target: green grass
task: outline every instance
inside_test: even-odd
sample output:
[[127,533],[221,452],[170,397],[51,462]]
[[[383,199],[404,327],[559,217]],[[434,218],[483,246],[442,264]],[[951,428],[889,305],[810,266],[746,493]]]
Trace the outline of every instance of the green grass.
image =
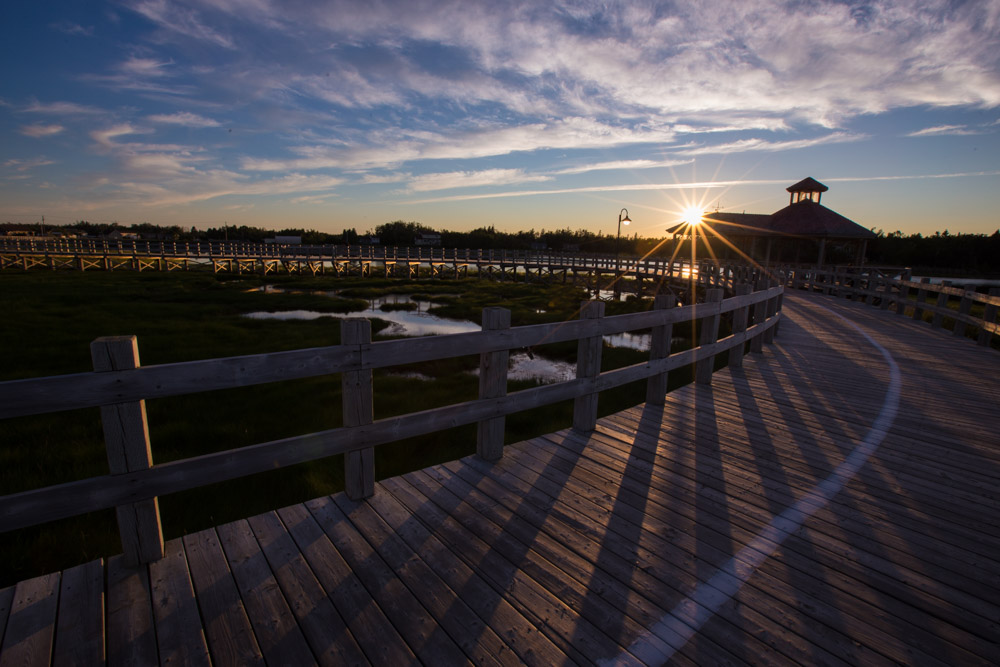
[[[333,317],[306,321],[252,320],[241,316],[247,312],[303,309],[336,312],[358,309],[358,301],[389,293],[433,295],[436,314],[479,321],[482,307],[500,305],[511,308],[513,326],[575,318],[586,293],[572,286],[457,280],[416,281],[268,276],[266,282],[290,291],[267,294],[253,290],[266,283],[260,276],[224,277],[205,273],[7,272],[0,274],[6,325],[0,332],[6,354],[0,380],[90,371],[89,343],[99,336],[137,334],[141,363],[147,365],[339,344],[339,323]],[[146,401],[153,461],[160,463],[341,426],[340,376],[328,376]],[[0,421],[0,494],[13,493],[108,473],[99,410],[87,409]],[[166,539],[343,489],[343,457],[338,456],[159,498]],[[113,510],[107,510],[0,535],[0,586],[121,551]],[[478,377],[462,372],[477,367],[477,355],[375,372],[375,419],[457,403],[477,397]],[[376,448],[376,475],[382,478],[465,456],[475,451],[475,424]],[[507,417],[506,440],[512,442],[570,426],[572,415],[571,401]],[[599,409],[604,415],[640,403],[645,398],[642,382],[602,394]],[[644,352],[605,348],[603,362],[605,369],[644,361]],[[576,343],[545,346],[544,355],[575,361]],[[436,379],[431,383],[397,375],[407,369]],[[647,300],[610,308],[634,310],[650,307]],[[688,380],[683,371],[671,374],[672,385]],[[511,382],[510,391],[534,385],[530,382]],[[376,320],[372,328],[377,331],[387,324]],[[337,290],[339,298],[322,294]]]

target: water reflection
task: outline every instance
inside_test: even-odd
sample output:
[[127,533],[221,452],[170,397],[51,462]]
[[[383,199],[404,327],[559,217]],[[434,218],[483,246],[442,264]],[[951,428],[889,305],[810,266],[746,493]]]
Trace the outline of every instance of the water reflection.
[[[248,313],[243,316],[251,319],[288,321],[295,320],[313,320],[324,317],[337,318],[359,317],[376,318],[390,322],[390,326],[379,333],[383,335],[402,336],[414,336],[437,335],[480,331],[481,327],[473,322],[444,318],[425,312],[432,302],[412,300],[408,297],[393,296],[371,300],[368,308],[347,313],[331,313],[307,310],[294,310],[270,312],[262,311]],[[651,334],[626,333],[604,336],[604,342],[611,347],[625,348],[648,352],[651,342]],[[383,311],[379,307],[384,303],[405,303],[408,302],[416,303],[419,309],[414,311],[398,310]]]
[[574,379],[576,375],[576,366],[567,362],[548,359],[536,354],[532,358],[524,352],[514,352],[510,356],[508,379],[515,380],[524,380],[537,379],[547,383],[561,382]]
[[[440,317],[426,312],[433,305],[430,301],[413,299],[407,295],[387,295],[370,300],[367,309],[341,313],[333,313],[304,310],[297,310],[270,312],[261,311],[244,314],[247,318],[263,320],[312,320],[323,317],[341,318],[377,318],[390,323],[390,327],[379,333],[383,335],[412,336],[437,335],[481,331],[480,326],[473,322]],[[417,310],[380,310],[383,304],[404,304],[411,303],[416,304]],[[275,288],[264,292],[278,292]]]

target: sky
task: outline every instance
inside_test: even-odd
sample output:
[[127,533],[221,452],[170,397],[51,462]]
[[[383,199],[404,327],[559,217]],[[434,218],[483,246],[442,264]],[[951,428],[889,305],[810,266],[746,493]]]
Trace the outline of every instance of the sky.
[[870,2],[811,0],[701,0],[697,2],[479,1],[134,0],[78,2],[5,0],[0,18],[0,222],[70,224],[78,220],[206,227],[233,225],[363,232],[397,219],[456,231],[491,225],[506,231],[578,228],[614,235],[622,207],[634,223],[625,232],[658,238],[689,208],[769,214],[788,204],[786,187],[810,175],[829,187],[822,203],[867,228],[908,233],[991,233],[1000,226],[1000,0],[893,0]]

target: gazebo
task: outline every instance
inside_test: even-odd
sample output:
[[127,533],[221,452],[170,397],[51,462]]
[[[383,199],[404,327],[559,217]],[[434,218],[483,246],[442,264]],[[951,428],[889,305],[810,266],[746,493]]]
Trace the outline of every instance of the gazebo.
[[[830,189],[810,176],[785,189],[790,193],[789,205],[769,215],[713,211],[704,215],[702,224],[710,226],[711,231],[726,238],[742,252],[766,265],[770,262],[775,251],[779,252],[779,260],[793,252],[795,264],[799,262],[803,249],[813,250],[818,243],[817,265],[824,265],[828,243],[852,248],[856,265],[864,265],[868,240],[877,237],[874,233],[849,219],[820,204],[821,195]],[[677,235],[683,232],[683,224],[666,230]],[[763,257],[760,256],[760,245],[763,245]]]

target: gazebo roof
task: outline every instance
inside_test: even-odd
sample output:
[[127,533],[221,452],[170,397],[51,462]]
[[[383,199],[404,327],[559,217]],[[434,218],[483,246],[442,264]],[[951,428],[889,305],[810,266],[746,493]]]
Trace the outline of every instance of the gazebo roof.
[[790,236],[825,238],[860,239],[876,238],[876,234],[847,218],[811,200],[803,200],[785,207],[769,216],[769,231],[776,234]]
[[800,192],[825,192],[829,190],[829,188],[811,177],[808,177],[788,187],[785,190],[791,193]]
[[[776,236],[810,238],[862,239],[875,238],[874,233],[849,219],[811,200],[802,200],[769,215],[761,214],[718,212],[705,213],[704,222],[726,237],[751,237]],[[684,231],[684,223],[666,230],[670,233],[679,233]]]

